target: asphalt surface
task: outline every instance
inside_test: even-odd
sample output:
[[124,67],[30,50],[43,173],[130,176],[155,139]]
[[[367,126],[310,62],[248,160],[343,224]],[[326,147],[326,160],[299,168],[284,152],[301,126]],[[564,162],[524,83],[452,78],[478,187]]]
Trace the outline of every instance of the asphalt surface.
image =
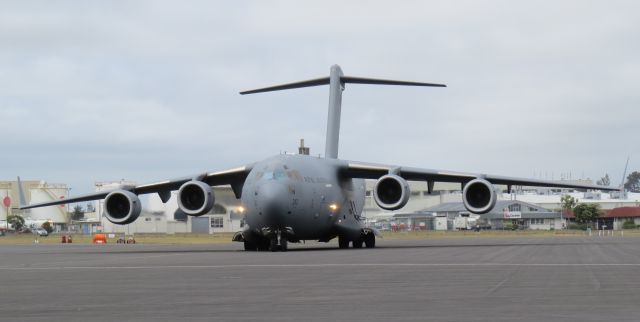
[[243,252],[241,244],[213,245],[0,245],[0,321],[368,321],[640,321],[640,238],[592,237],[537,238],[449,238],[415,241],[378,241],[379,248],[339,250],[336,244],[293,245],[288,253]]

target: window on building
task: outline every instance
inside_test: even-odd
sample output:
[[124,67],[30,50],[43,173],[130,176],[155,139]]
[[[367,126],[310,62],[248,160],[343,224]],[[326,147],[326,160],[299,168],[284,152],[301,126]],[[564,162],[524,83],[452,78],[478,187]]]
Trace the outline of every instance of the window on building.
[[537,208],[529,207],[528,206],[528,210],[531,212],[536,212],[539,210]]
[[222,217],[211,217],[211,227],[214,228],[223,228],[224,226],[224,218]]
[[530,219],[530,223],[533,225],[540,225],[544,224],[544,219],[540,218],[532,218],[534,219]]
[[148,217],[145,217],[145,221],[147,222],[152,221],[152,218]]
[[227,212],[226,208],[223,206],[217,203],[215,203],[210,213],[215,214],[226,214]]
[[521,211],[521,205],[519,204],[513,204],[509,205],[509,211]]

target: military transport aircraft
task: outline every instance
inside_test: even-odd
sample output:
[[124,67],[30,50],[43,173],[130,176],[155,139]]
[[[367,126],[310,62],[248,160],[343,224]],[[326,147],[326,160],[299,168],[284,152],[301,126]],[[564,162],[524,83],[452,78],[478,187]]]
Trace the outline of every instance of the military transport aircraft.
[[20,183],[20,209],[24,209],[104,199],[106,218],[114,224],[130,224],[137,219],[142,209],[138,194],[157,193],[165,204],[171,197],[171,191],[176,190],[179,209],[188,215],[199,216],[209,213],[214,205],[212,186],[229,185],[245,210],[245,229],[234,235],[233,240],[243,242],[245,250],[287,250],[287,243],[308,240],[327,242],[337,237],[339,248],[375,247],[377,233],[374,229],[366,227],[361,216],[365,198],[365,179],[376,179],[373,195],[378,206],[387,210],[396,210],[405,206],[410,196],[408,180],[424,181],[428,183],[428,193],[432,192],[434,182],[461,182],[463,203],[470,212],[476,214],[488,213],[495,206],[497,197],[495,185],[506,185],[509,192],[512,186],[540,186],[582,189],[615,190],[619,188],[574,184],[491,175],[455,172],[342,160],[338,159],[338,148],[342,93],[346,84],[366,84],[447,87],[441,84],[400,81],[344,76],[340,67],[336,64],[329,69],[331,76],[241,92],[241,95],[329,84],[330,91],[325,153],[324,157],[304,155],[277,155],[258,162],[227,170],[207,172],[181,178],[134,186],[122,186],[116,189],[88,194],[62,200],[26,205],[23,191]]

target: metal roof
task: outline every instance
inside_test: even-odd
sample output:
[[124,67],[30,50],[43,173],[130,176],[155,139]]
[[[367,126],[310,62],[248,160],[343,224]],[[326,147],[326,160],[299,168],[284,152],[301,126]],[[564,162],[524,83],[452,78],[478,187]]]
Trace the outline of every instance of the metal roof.
[[[504,218],[504,210],[515,204],[520,205],[522,209],[520,212],[525,219],[534,218],[557,218],[560,214],[551,210],[541,207],[537,205],[517,200],[498,200],[492,211],[486,214],[481,215],[481,217],[489,219],[495,219]],[[412,217],[416,215],[429,213],[441,213],[446,212],[450,213],[463,212],[469,212],[467,210],[462,202],[447,202],[449,203],[444,203],[418,211],[411,215]],[[399,217],[408,217],[408,214],[398,214]],[[530,209],[536,209],[533,211]]]

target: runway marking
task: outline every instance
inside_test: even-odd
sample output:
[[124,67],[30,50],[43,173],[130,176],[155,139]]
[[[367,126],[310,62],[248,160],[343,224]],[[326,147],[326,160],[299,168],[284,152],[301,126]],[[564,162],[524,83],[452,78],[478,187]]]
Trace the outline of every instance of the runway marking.
[[15,270],[99,270],[126,269],[140,270],[159,269],[218,269],[241,268],[321,268],[344,267],[445,267],[640,267],[640,263],[532,263],[432,263],[330,263],[328,264],[253,264],[243,265],[239,264],[221,265],[175,265],[143,266],[71,266],[49,267],[0,267],[0,270],[8,271]]

